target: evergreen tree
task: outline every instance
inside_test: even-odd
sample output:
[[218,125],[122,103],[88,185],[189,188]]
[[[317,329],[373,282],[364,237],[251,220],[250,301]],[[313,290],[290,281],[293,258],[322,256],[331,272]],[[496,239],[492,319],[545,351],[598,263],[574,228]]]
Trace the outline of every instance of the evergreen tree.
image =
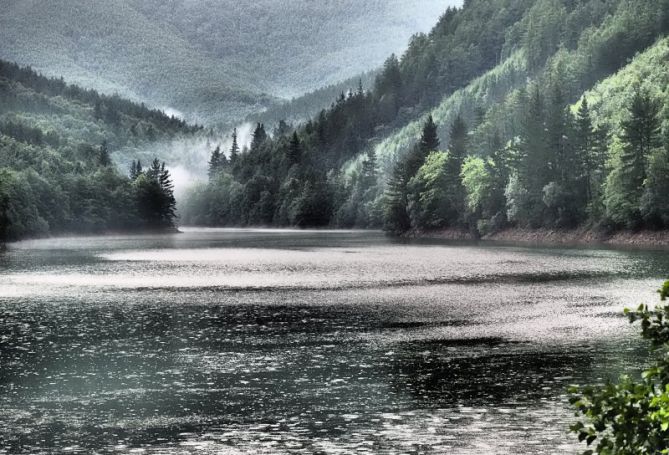
[[267,134],[264,126],[262,123],[258,123],[254,131],[250,148],[251,151],[256,151],[265,143],[267,139]]
[[625,190],[636,197],[641,195],[643,184],[646,177],[647,159],[654,148],[660,146],[660,133],[661,123],[659,117],[660,106],[658,102],[652,98],[650,94],[637,89],[628,109],[628,118],[621,123],[622,131],[621,139],[624,145],[621,161],[624,180]]
[[[448,199],[450,199],[450,206],[459,214],[464,215],[465,211],[465,201],[466,193],[462,183],[462,171],[464,160],[467,155],[468,139],[468,132],[466,124],[460,115],[458,115],[451,126],[450,131],[450,142],[448,152],[448,160],[445,167],[445,178],[447,186]],[[446,220],[451,226],[458,220]]]
[[226,158],[222,153],[219,145],[212,151],[208,166],[208,175],[210,180],[215,178],[224,168]]
[[299,164],[302,156],[302,146],[297,132],[294,132],[292,136],[286,153],[286,157],[289,167],[294,165]]
[[516,198],[515,204],[523,206],[509,207],[512,212],[524,214],[522,222],[527,222],[533,227],[542,226],[544,209],[543,194],[544,187],[551,181],[551,156],[545,129],[544,99],[539,88],[536,84],[531,87],[531,92],[521,98],[521,113],[522,119],[520,141],[516,147],[516,154],[513,158],[517,176],[514,182],[517,191],[524,196],[522,200]]
[[440,142],[438,135],[437,127],[433,119],[432,115],[429,115],[423,127],[421,137],[418,143],[413,148],[407,157],[405,166],[403,167],[407,173],[406,179],[407,181],[416,174],[416,173],[424,163],[430,152],[439,150]]
[[111,165],[111,160],[107,141],[105,140],[104,139],[100,146],[99,151],[99,156],[98,161],[100,166],[106,167]]
[[430,114],[423,128],[421,137],[420,141],[420,145],[422,152],[426,155],[433,151],[437,151],[440,146],[440,141],[438,135],[438,130],[433,118],[431,114]]
[[592,200],[595,191],[593,187],[595,170],[594,149],[594,130],[587,100],[584,96],[577,112],[575,122],[575,150],[580,167],[583,172],[578,177],[582,180],[585,193],[585,201],[588,205]]
[[176,216],[176,202],[173,191],[173,185],[170,174],[166,167],[165,162],[161,163],[158,159],[154,159],[150,167],[147,171],[136,178],[135,182],[138,212],[144,221],[146,227],[153,229],[158,229],[173,227]]
[[405,161],[401,160],[396,163],[391,176],[388,182],[384,196],[384,219],[385,221],[384,230],[395,233],[402,233],[408,231],[411,227],[411,219],[408,212],[408,174]]
[[371,147],[368,152],[366,157],[363,162],[360,182],[364,190],[368,189],[376,185],[376,173],[377,175],[376,166],[377,163],[375,150]]
[[230,156],[229,160],[232,165],[236,164],[237,161],[239,156],[240,150],[238,145],[237,134],[237,130],[236,127],[233,131],[232,136],[232,143],[230,151]]
[[[458,115],[451,126],[450,131],[449,153],[450,159],[454,161],[458,169],[461,169],[465,158],[467,154],[468,138],[468,132],[466,124],[460,115]],[[437,148],[433,148],[432,151],[437,150],[440,142],[436,136],[436,127],[433,131],[431,128],[431,134],[433,134],[433,140],[436,139]]]
[[131,180],[135,180],[138,175],[137,170],[137,165],[135,160],[132,160],[131,167],[130,166],[129,176]]

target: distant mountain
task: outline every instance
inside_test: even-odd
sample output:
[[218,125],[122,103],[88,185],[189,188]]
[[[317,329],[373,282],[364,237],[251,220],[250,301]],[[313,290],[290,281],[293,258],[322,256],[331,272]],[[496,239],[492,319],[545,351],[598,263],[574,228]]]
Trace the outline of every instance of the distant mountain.
[[122,0],[111,2],[100,0],[5,0],[0,18],[0,58],[32,66],[48,75],[62,77],[70,81],[108,93],[117,93],[186,116],[191,120],[231,122],[273,105],[277,97],[292,97],[342,80],[378,66],[389,53],[402,50],[411,34],[429,29],[449,4],[460,0],[392,0],[315,2],[311,0],[261,0],[248,3],[242,7],[234,0],[203,1],[183,0]]
[[341,82],[329,85],[293,98],[291,100],[278,103],[261,112],[249,115],[247,120],[252,123],[260,122],[275,127],[281,120],[294,125],[314,117],[323,109],[331,108],[341,96],[357,90],[362,86],[363,90],[368,90],[373,87],[378,71],[370,71],[355,77],[347,79]]

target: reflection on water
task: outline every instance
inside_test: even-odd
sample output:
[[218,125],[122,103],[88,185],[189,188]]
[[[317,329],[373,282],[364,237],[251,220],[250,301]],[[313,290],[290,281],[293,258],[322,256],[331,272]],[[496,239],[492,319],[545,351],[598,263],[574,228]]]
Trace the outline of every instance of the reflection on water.
[[393,242],[376,233],[338,232],[191,230],[182,235],[113,237],[22,242],[12,245],[0,258],[0,453],[450,453],[574,453],[575,444],[565,429],[572,418],[564,394],[568,384],[607,378],[643,366],[644,349],[620,313],[623,306],[656,299],[652,292],[669,271],[666,252],[558,249],[462,244]]

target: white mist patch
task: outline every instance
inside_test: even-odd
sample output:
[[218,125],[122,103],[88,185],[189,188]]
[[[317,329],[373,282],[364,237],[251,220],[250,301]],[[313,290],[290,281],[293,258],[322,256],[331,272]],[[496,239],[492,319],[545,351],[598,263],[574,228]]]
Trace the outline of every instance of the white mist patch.
[[174,117],[178,119],[183,120],[185,119],[185,114],[182,112],[176,109],[169,107],[166,107],[162,108],[158,108],[163,111],[166,116],[170,117]]
[[[253,135],[256,125],[248,122],[237,127],[237,136],[238,144],[241,149],[245,147],[249,147],[252,141]],[[228,141],[227,146],[225,150],[227,155],[232,144],[231,137]]]
[[204,181],[205,179],[202,175],[192,172],[188,169],[180,165],[168,167],[174,186],[174,194],[177,200],[181,199],[194,184]]
[[[179,200],[186,196],[190,188],[199,183],[206,182],[208,178],[208,168],[211,154],[218,146],[228,158],[232,144],[232,131],[221,132],[215,131],[203,131],[193,136],[181,137],[166,141],[162,141],[134,150],[126,150],[121,152],[122,158],[117,160],[121,172],[126,174],[130,166],[130,161],[139,159],[144,167],[148,167],[154,158],[165,162],[167,167],[171,174],[175,189],[175,197]],[[250,146],[256,125],[246,122],[237,127],[237,138],[239,149]],[[172,110],[164,109],[164,113],[172,114]],[[175,117],[182,114],[178,111],[174,110]]]

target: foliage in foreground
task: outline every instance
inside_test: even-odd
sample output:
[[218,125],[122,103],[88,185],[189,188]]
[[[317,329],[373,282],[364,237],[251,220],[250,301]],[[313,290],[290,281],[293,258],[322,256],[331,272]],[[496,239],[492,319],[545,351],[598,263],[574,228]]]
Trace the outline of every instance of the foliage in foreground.
[[[590,447],[582,455],[603,454],[609,455],[664,454],[669,453],[669,306],[661,305],[652,310],[646,305],[640,305],[636,311],[624,310],[631,322],[641,321],[642,337],[650,341],[656,357],[655,363],[643,372],[639,381],[623,375],[617,384],[609,383],[601,387],[572,387],[570,401],[582,419],[570,427],[571,431],[578,434],[579,441],[583,441]],[[669,280],[659,292],[663,302],[669,295]]]

